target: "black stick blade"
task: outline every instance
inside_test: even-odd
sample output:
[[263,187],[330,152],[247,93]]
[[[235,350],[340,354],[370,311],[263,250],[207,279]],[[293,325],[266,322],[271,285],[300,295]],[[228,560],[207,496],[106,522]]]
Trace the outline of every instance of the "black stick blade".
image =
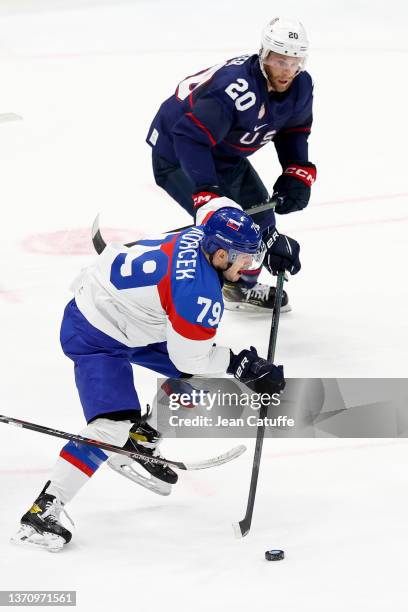
[[238,540],[244,537],[249,533],[251,525],[250,521],[246,518],[244,518],[244,519],[237,523],[233,523],[233,528],[235,536]]
[[95,249],[98,254],[102,253],[106,246],[106,243],[103,238],[100,231],[99,222],[99,213],[93,222],[92,231],[92,242]]

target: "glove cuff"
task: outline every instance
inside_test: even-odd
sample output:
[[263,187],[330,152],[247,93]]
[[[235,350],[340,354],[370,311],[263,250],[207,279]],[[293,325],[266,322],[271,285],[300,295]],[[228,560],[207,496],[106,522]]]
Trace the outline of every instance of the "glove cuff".
[[230,374],[234,374],[234,367],[235,360],[237,356],[235,355],[231,349],[230,350],[230,359],[229,364],[227,368],[226,373]]
[[275,227],[270,226],[268,229],[268,233],[267,233],[263,236],[263,240],[267,249],[270,250],[275,243],[276,243],[280,236],[279,232],[278,231]]
[[282,175],[293,177],[301,181],[306,185],[311,188],[316,179],[316,175],[317,173],[315,165],[309,162],[305,162],[301,163],[293,162],[286,167]]
[[196,210],[202,206],[206,204],[212,200],[221,197],[223,195],[220,189],[217,185],[205,185],[197,187],[196,191],[192,196],[194,208]]

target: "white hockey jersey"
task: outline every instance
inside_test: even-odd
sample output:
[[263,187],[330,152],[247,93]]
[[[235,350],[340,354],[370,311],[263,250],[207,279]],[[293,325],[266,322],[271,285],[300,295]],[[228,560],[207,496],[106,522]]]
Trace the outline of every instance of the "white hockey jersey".
[[83,271],[73,284],[76,304],[81,312],[94,327],[129,347],[145,346],[152,343],[166,341],[170,358],[180,371],[193,374],[208,375],[225,372],[229,362],[229,348],[214,346],[214,337],[223,313],[222,280],[207,260],[199,246],[204,232],[197,226],[179,233],[172,234],[153,240],[141,240],[129,247],[113,243],[108,245],[94,263]]

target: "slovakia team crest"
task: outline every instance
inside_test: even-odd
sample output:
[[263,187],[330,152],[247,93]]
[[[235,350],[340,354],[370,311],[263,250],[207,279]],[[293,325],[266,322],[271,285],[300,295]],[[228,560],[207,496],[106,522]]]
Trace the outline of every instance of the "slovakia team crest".
[[227,226],[236,231],[240,231],[239,230],[241,226],[243,224],[232,219],[229,219],[227,223]]

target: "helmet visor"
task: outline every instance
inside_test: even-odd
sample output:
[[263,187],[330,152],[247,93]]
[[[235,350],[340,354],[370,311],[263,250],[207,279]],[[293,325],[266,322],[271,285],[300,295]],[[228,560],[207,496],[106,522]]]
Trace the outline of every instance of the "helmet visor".
[[268,66],[272,69],[279,71],[285,70],[294,75],[303,70],[305,63],[306,57],[294,57],[283,55],[270,51],[263,60],[263,64]]
[[262,264],[265,256],[266,250],[266,246],[262,240],[258,250],[254,253],[248,253],[234,249],[228,249],[228,262],[231,264],[239,263],[242,269],[249,270],[255,270],[259,268]]

